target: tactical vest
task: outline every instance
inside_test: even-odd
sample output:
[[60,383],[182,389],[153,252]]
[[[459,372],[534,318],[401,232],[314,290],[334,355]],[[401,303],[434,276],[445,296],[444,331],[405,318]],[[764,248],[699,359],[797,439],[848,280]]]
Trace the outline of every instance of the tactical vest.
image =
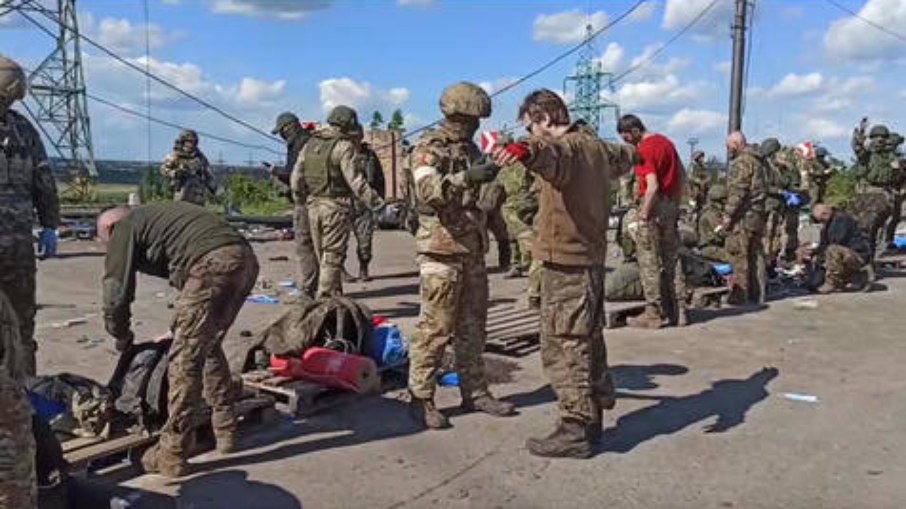
[[[423,150],[430,152],[435,158],[433,166],[440,175],[451,175],[468,170],[472,162],[481,157],[480,151],[470,142],[463,142],[449,139],[442,130],[427,131],[418,142],[420,146],[413,150],[413,158]],[[480,193],[480,186],[471,184],[463,195],[462,206],[468,208],[475,207]],[[436,213],[431,207],[416,200],[416,210],[421,214],[430,216]],[[413,159],[410,167],[417,169],[423,163]]]
[[873,151],[870,156],[866,178],[867,182],[873,186],[882,187],[897,187],[901,184],[903,179],[902,170],[896,169],[892,167],[892,163],[897,160],[897,153],[890,151]]
[[16,119],[12,114],[8,114],[0,123],[0,207],[16,210],[27,216],[28,225],[33,219],[33,210],[32,196],[35,168],[35,163],[22,135],[16,125]]
[[353,193],[346,181],[339,166],[330,161],[331,154],[341,138],[323,138],[315,137],[308,142],[303,150],[304,165],[303,163],[304,180],[310,196],[316,197],[339,198],[351,197]]

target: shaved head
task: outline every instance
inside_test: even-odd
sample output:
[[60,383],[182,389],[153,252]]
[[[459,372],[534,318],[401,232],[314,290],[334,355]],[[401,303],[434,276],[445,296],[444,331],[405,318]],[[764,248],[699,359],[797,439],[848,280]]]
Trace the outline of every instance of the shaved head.
[[746,145],[747,141],[745,135],[739,131],[734,131],[728,135],[726,142],[726,146],[729,153],[732,156],[738,155]]
[[107,210],[100,214],[97,220],[97,235],[99,240],[105,244],[109,242],[114,226],[125,217],[132,210],[126,206],[118,206]]

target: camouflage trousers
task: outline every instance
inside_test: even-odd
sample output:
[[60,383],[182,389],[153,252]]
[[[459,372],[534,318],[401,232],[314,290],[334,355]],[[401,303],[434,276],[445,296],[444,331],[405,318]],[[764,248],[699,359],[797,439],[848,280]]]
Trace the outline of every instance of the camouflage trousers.
[[783,213],[783,229],[784,233],[783,254],[787,260],[791,260],[795,259],[795,254],[799,246],[800,209],[793,207],[786,207]]
[[624,261],[608,274],[605,280],[605,300],[611,302],[622,302],[643,300],[644,296],[638,263]]
[[36,307],[36,285],[35,281],[36,271],[33,249],[28,238],[27,252],[23,254],[22,264],[12,264],[0,259],[0,290],[7,295],[17,315],[19,327],[19,332],[17,336],[21,342],[21,349],[26,375],[35,376],[36,372],[36,358],[37,344],[34,338]]
[[580,267],[545,263],[542,279],[541,316],[541,358],[544,371],[558,400],[560,420],[588,424],[599,419],[602,408],[601,399],[607,395],[609,385],[606,380],[607,356],[603,334],[604,290],[604,266]]
[[878,188],[873,188],[867,192],[858,194],[855,198],[852,207],[853,215],[856,219],[860,227],[867,234],[873,258],[875,252],[880,233],[888,219],[893,215],[893,200],[885,190]]
[[317,292],[319,273],[319,266],[314,247],[311,231],[307,206],[303,204],[294,206],[293,216],[294,238],[296,253],[299,264],[299,278],[297,285],[302,292],[313,298]]
[[259,267],[253,251],[247,245],[233,245],[216,249],[200,258],[189,270],[186,281],[177,301],[173,323],[174,339],[169,354],[168,381],[168,420],[162,429],[158,449],[158,463],[174,465],[183,462],[189,453],[199,410],[203,398],[212,409],[212,425],[216,434],[235,432],[236,422],[233,406],[236,396],[229,369],[222,347],[223,338],[235,319],[256,281]]
[[494,238],[497,245],[498,255],[498,267],[503,268],[509,268],[511,261],[512,255],[510,247],[510,235],[507,228],[507,225],[502,215],[500,206],[497,208],[486,211],[486,222],[488,231]]
[[352,221],[352,205],[349,199],[312,198],[308,199],[308,212],[315,253],[319,263],[319,273],[318,288],[316,294],[316,298],[326,298],[336,295],[341,295],[343,291],[343,275]]
[[679,239],[677,226],[678,208],[676,202],[666,199],[658,199],[653,207],[652,215],[647,222],[639,222],[635,235],[637,246],[637,258],[647,306],[657,310],[665,317],[673,316],[677,301],[677,291],[675,283],[678,260]]
[[784,216],[781,210],[777,209],[767,213],[766,219],[765,232],[762,240],[763,244],[763,250],[766,260],[771,262],[777,259],[781,250],[782,240],[781,236]]
[[19,338],[20,330],[16,311],[7,297],[0,291],[0,410],[0,473],[0,509],[21,509],[37,507],[37,491],[35,465],[35,443],[32,431],[32,409],[25,392],[20,383],[24,374],[22,370],[21,342]]
[[488,394],[488,387],[482,355],[485,344],[488,300],[489,296],[487,273],[483,255],[478,253],[466,255],[443,255],[419,254],[421,307],[419,317],[417,337],[410,344],[409,390],[416,398],[429,399],[434,395],[437,377],[447,345],[452,345],[455,361],[455,368],[460,378],[460,388],[464,397],[473,399]]
[[700,248],[701,255],[710,260],[726,263],[730,263],[730,256],[725,247],[721,247],[710,245]]
[[375,223],[374,212],[363,204],[356,202],[354,206],[354,212],[353,231],[356,241],[357,247],[356,251],[358,260],[361,264],[367,265],[371,262],[373,255],[373,237],[375,229]]
[[763,240],[764,231],[762,225],[754,225],[747,227],[738,224],[727,240],[727,249],[733,269],[734,274],[730,296],[731,302],[738,304],[743,302],[758,303],[764,303],[766,298],[766,270]]
[[526,224],[514,209],[504,204],[501,210],[511,240],[515,240],[516,248],[511,250],[514,255],[511,263],[523,271],[527,271],[529,280],[528,298],[540,298],[542,264],[538,261],[534,261],[532,255],[535,233],[531,225]]
[[884,236],[884,241],[888,244],[892,243],[896,234],[897,227],[902,219],[902,211],[904,200],[904,191],[900,190],[890,193],[889,199],[891,203],[891,213]]
[[836,288],[842,289],[849,283],[853,282],[855,278],[861,271],[865,263],[857,253],[848,247],[840,245],[829,245],[825,252],[826,281]]

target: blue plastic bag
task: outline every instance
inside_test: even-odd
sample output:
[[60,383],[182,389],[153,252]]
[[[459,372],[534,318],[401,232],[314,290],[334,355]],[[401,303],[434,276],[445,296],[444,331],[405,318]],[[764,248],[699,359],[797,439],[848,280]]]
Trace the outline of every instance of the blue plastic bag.
[[40,231],[38,242],[38,251],[43,258],[50,258],[55,256],[57,252],[58,242],[58,238],[56,230],[51,228],[45,228]]
[[407,345],[404,337],[401,331],[397,326],[390,324],[383,324],[378,326],[374,327],[370,341],[365,350],[368,356],[374,360],[378,366],[393,366],[401,364],[408,358]]
[[68,407],[65,403],[50,399],[40,394],[30,391],[26,391],[31,404],[36,414],[46,422],[48,422],[55,417],[66,412]]
[[805,205],[809,200],[800,193],[795,192],[786,190],[782,190],[782,194],[785,200],[786,205],[792,207],[800,207]]
[[255,295],[251,295],[247,297],[247,301],[255,303],[272,304],[277,304],[280,302],[278,298],[264,295],[256,294]]
[[726,276],[733,273],[732,265],[727,263],[717,263],[712,265],[716,273],[722,276]]
[[445,373],[438,378],[438,382],[440,386],[445,387],[454,387],[459,386],[460,382],[457,372],[454,371]]
[[906,249],[906,235],[898,235],[893,238],[893,243],[897,249],[902,249],[900,250]]

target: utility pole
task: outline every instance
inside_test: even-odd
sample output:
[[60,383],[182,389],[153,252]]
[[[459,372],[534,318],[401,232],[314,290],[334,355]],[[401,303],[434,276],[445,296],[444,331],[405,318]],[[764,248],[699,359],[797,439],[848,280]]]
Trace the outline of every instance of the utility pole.
[[687,144],[689,145],[690,149],[690,161],[695,151],[695,147],[698,145],[699,141],[700,140],[696,137],[691,137],[687,139]]
[[742,105],[745,55],[745,42],[746,20],[748,5],[748,0],[735,0],[736,9],[733,27],[733,50],[730,97],[728,133],[742,130]]

